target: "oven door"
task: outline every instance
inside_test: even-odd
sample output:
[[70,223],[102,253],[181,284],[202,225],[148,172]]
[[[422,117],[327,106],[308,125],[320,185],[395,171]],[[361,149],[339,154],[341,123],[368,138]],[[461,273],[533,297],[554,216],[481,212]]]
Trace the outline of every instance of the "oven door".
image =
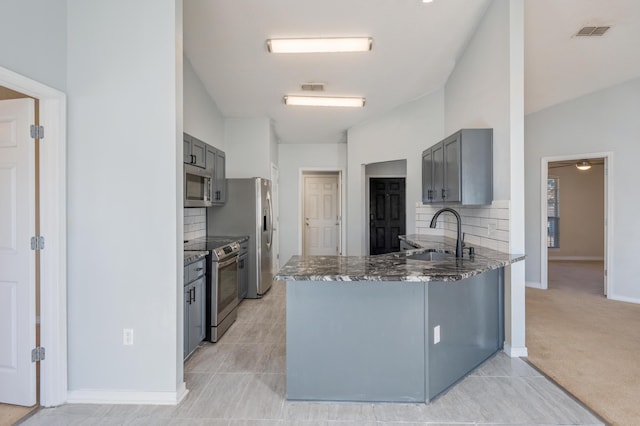
[[237,261],[238,257],[237,254],[217,262],[217,279],[216,288],[212,290],[216,291],[215,306],[214,326],[216,326],[238,305],[238,284]]

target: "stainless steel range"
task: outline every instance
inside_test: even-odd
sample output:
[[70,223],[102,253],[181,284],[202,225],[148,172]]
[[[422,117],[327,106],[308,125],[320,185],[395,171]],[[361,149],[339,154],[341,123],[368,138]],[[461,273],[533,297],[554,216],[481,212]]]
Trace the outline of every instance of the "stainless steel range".
[[223,237],[207,237],[193,240],[185,243],[185,250],[198,250],[210,252],[207,268],[207,287],[206,291],[207,309],[207,341],[216,342],[222,336],[237,318],[238,294],[238,270],[237,265],[240,246],[236,239]]

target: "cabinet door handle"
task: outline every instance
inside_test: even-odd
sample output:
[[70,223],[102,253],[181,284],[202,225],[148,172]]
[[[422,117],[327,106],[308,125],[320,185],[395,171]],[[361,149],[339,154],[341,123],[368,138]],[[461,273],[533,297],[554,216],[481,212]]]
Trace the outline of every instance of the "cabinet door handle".
[[196,268],[195,271],[202,271],[203,269],[201,266],[200,268]]
[[195,302],[195,288],[191,288],[193,289],[190,289],[190,305],[193,302]]
[[442,191],[442,199],[446,199],[446,189],[443,188]]
[[190,155],[191,159],[191,164],[195,164],[196,162],[196,156],[192,154]]
[[433,193],[434,191],[430,189],[429,189],[427,193],[427,199],[429,200],[433,200]]

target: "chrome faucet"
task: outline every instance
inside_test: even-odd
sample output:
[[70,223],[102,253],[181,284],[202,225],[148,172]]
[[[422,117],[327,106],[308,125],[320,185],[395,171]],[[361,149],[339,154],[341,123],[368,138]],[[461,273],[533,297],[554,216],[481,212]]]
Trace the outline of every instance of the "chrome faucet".
[[437,211],[434,215],[430,223],[430,228],[435,228],[436,226],[437,219],[441,213],[445,212],[449,212],[453,214],[456,218],[457,222],[457,230],[456,253],[456,258],[463,258],[463,245],[461,227],[462,226],[461,222],[461,218],[458,212],[449,207],[445,207]]

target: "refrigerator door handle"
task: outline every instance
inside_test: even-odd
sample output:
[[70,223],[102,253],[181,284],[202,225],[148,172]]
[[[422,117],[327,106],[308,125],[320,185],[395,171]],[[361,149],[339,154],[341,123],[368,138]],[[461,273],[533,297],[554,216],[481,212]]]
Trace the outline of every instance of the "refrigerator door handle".
[[267,206],[265,214],[267,215],[266,222],[267,239],[266,242],[267,248],[271,249],[273,234],[273,227],[272,210],[271,197],[269,191],[266,196],[266,202]]

